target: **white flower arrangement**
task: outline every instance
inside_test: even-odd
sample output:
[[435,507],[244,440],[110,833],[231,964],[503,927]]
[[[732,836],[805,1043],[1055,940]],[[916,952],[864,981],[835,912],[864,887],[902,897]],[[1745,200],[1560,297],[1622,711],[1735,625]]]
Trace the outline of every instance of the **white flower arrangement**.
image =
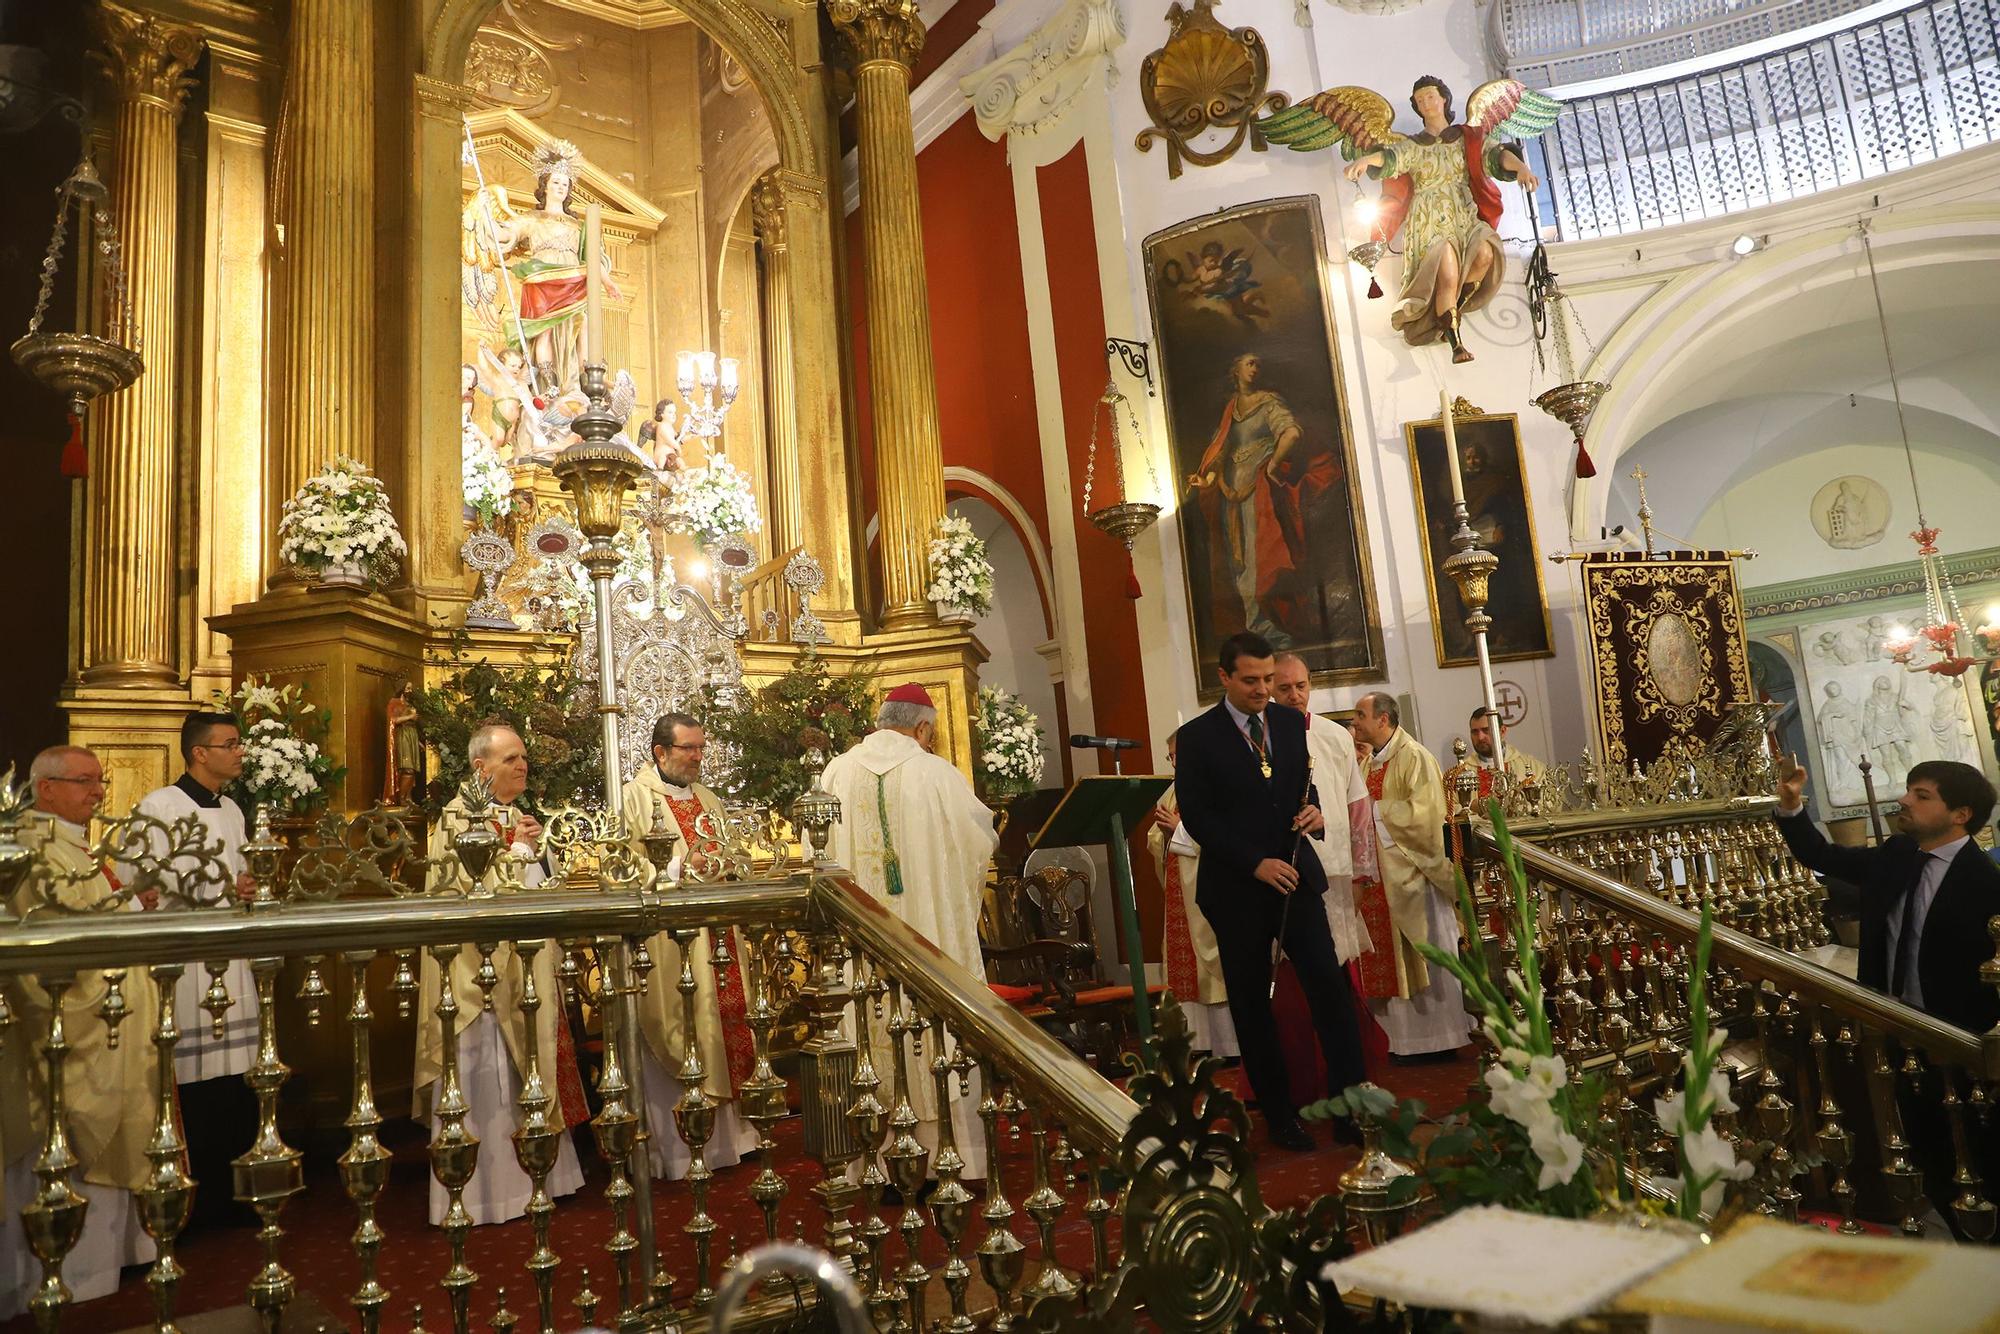
[[736,469],[725,456],[715,455],[706,466],[682,471],[672,485],[671,509],[676,518],[676,529],[692,538],[706,550],[728,539],[761,531],[761,520],[750,478]]
[[270,804],[282,812],[291,810],[320,791],[312,766],[321,758],[317,745],[296,736],[287,725],[273,718],[254,723],[244,738],[244,762],[241,779],[255,802]]
[[976,764],[987,792],[1023,792],[1032,790],[1040,779],[1045,765],[1039,720],[1014,694],[996,687],[982,686],[978,692],[978,714],[975,722]]
[[282,817],[321,803],[344,772],[320,746],[331,725],[331,712],[311,705],[298,685],[275,686],[267,679],[249,677],[231,694],[215,693],[213,706],[235,717],[243,742],[243,768],[231,790],[247,812],[267,803]]
[[478,437],[467,433],[462,440],[462,485],[464,502],[475,514],[481,527],[490,527],[494,520],[511,512],[512,477],[490,445]]
[[925,597],[941,609],[956,609],[982,617],[992,609],[994,594],[994,571],[987,557],[985,544],[976,536],[969,520],[957,515],[947,514],[939,520],[937,535],[929,542],[928,557],[932,580]]
[[394,578],[407,549],[390,507],[385,487],[363,464],[343,456],[328,463],[284,503],[278,530],[281,560],[314,578],[337,566],[360,566],[379,583]]
[[1727,1039],[1727,1029],[1710,1027],[1706,977],[1712,945],[1712,905],[1704,901],[1689,988],[1690,1034],[1682,1062],[1685,1075],[1683,1090],[1655,1100],[1655,1117],[1662,1131],[1676,1140],[1680,1176],[1668,1183],[1677,1190],[1677,1215],[1692,1223],[1714,1213],[1723,1201],[1727,1182],[1749,1178],[1754,1165],[1738,1159],[1735,1146],[1715,1129],[1714,1117],[1736,1111],[1728,1077],[1715,1067]]

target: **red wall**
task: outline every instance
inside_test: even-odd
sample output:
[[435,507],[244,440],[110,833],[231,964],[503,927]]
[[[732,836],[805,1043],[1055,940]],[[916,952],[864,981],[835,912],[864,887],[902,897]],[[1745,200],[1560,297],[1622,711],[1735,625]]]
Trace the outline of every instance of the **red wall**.
[[[1094,224],[1084,149],[1080,144],[1062,158],[1038,171],[1038,187],[1072,490],[1080,506],[1093,424],[1108,373]],[[1147,764],[1134,766],[1144,773],[1163,767],[1163,756],[1155,754],[1149,729],[1135,607],[1126,594],[1128,565],[1123,545],[1095,529],[1078,513],[1076,534],[1085,624],[1085,648],[1097,734],[1139,739]],[[1136,891],[1148,954],[1156,952],[1163,925],[1162,891],[1142,837],[1131,839]],[[1097,487],[1115,488],[1115,471],[1109,457],[1098,458]],[[1092,497],[1097,507],[1114,498],[1108,490]],[[1100,455],[1108,441],[1100,437]]]

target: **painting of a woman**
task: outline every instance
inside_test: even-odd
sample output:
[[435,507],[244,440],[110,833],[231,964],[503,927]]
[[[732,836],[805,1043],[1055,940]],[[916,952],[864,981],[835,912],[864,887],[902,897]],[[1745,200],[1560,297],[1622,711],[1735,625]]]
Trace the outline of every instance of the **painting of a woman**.
[[[1316,200],[1309,197],[1252,204],[1149,236],[1146,251],[1175,474],[1182,480],[1176,513],[1182,537],[1195,657],[1207,663],[1224,637],[1248,629],[1301,656],[1323,685],[1381,679],[1381,645],[1338,361],[1322,284],[1325,258]],[[1228,282],[1205,280],[1203,274],[1227,273]]]

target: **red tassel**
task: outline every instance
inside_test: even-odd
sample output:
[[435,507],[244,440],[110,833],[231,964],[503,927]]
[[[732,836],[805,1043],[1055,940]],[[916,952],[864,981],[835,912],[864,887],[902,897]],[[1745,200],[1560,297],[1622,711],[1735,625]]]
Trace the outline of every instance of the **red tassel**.
[[1596,467],[1584,447],[1583,443],[1580,438],[1577,443],[1577,453],[1575,467],[1575,476],[1580,479],[1586,479],[1594,477],[1597,473]]
[[1126,586],[1126,595],[1128,599],[1137,600],[1141,598],[1143,590],[1137,576],[1135,563],[1130,552],[1128,550],[1128,574]]
[[1371,280],[1366,295],[1368,299],[1379,299],[1384,295],[1383,290],[1371,272]]
[[60,462],[60,475],[70,478],[82,478],[88,475],[88,462],[82,435],[80,417],[71,413],[68,418],[70,425],[70,433],[62,451]]

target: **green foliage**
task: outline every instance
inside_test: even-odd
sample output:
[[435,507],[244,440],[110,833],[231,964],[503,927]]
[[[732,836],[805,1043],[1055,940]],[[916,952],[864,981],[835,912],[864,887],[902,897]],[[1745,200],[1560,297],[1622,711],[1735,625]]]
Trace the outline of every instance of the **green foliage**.
[[736,757],[728,790],[733,798],[782,813],[809,787],[813,767],[806,762],[808,751],[818,750],[822,762],[847,750],[871,729],[875,703],[875,684],[873,674],[833,675],[822,658],[809,648],[786,673],[755,691],[744,692],[735,706],[724,706],[710,692],[702,713],[712,743],[720,743]]
[[529,763],[528,785],[522,805],[540,812],[565,805],[594,803],[602,800],[600,723],[589,701],[581,698],[563,665],[495,666],[487,658],[469,658],[470,638],[461,630],[453,638],[449,660],[453,670],[433,689],[412,692],[421,734],[435,754],[436,766],[419,797],[428,817],[434,820],[471,771],[466,752],[472,733],[486,722],[504,722],[523,737]]

